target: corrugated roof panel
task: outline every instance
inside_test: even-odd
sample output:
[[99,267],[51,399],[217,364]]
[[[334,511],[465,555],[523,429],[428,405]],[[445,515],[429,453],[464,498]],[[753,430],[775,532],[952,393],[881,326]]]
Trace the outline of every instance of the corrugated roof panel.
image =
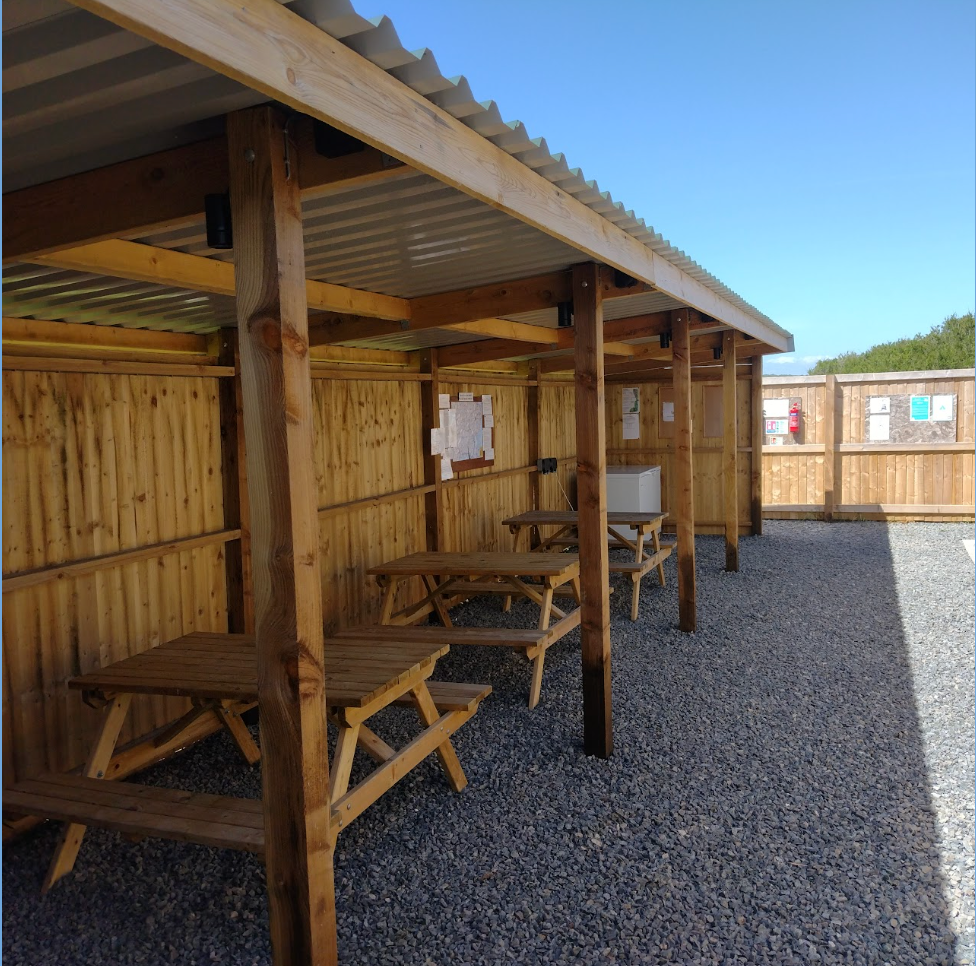
[[[142,40],[60,0],[4,0],[4,187],[9,190],[213,135],[223,128],[223,114],[267,100],[234,82]],[[433,208],[415,208],[401,198],[392,211],[375,215],[375,223],[343,224],[329,203],[308,213],[323,219],[313,238],[315,249],[310,264],[315,277],[409,297],[505,278],[503,272],[528,275],[578,262],[578,252],[455,191],[454,220],[438,217]],[[406,51],[389,18],[366,19],[346,0],[297,0],[288,6],[595,210],[722,297],[767,325],[772,322],[655,232],[559,154],[553,154],[543,138],[533,139],[523,123],[506,121],[494,101],[478,101],[465,78],[444,78],[430,50]],[[364,208],[384,195],[385,186],[362,197]],[[202,251],[196,236],[185,237],[188,250]],[[505,241],[491,240],[494,218]],[[175,236],[160,243],[185,247]],[[427,233],[421,245],[416,235]]]

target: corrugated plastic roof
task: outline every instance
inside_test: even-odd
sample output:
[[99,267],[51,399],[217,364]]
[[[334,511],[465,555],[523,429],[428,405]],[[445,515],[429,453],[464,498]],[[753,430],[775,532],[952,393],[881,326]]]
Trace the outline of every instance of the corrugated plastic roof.
[[[225,113],[265,101],[261,95],[60,0],[4,0],[4,190],[14,189],[220,133]],[[409,297],[564,268],[579,260],[576,250],[422,173],[406,169],[402,175],[378,185],[333,194],[305,204],[308,277]],[[477,101],[465,77],[445,78],[430,50],[406,51],[388,17],[365,19],[345,0],[296,0],[287,6],[418,92],[755,319],[784,331],[668,241],[550,148],[544,138],[532,138],[523,123],[506,121],[494,101]],[[210,325],[226,324],[224,301],[171,290],[103,279],[112,289],[116,319],[138,318],[155,297],[174,307],[184,300],[187,326],[206,328],[204,304],[210,304]],[[181,231],[146,237],[148,243],[207,255],[202,224]],[[4,297],[9,310],[31,315],[20,279]],[[626,314],[633,314],[638,298],[644,298],[649,311],[681,304],[662,295],[626,299]],[[52,304],[38,297],[50,279],[35,278],[35,304]],[[61,292],[73,273],[56,273]],[[551,312],[519,318],[550,322]]]

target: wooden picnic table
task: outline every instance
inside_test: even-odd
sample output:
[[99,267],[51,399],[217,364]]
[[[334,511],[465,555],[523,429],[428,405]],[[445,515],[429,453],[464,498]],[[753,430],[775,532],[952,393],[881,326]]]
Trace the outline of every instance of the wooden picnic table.
[[[261,754],[237,712],[258,700],[257,652],[253,635],[193,633],[69,681],[90,705],[103,708],[103,719],[82,775],[50,775],[22,782],[4,791],[4,809],[68,822],[46,879],[46,889],[72,868],[87,824],[98,825],[137,835],[149,835],[260,852],[264,849],[262,802],[148,787],[102,779],[134,694],[185,696],[194,706],[155,739],[160,745],[172,740],[202,715],[215,714],[248,762],[254,764]],[[329,639],[325,647],[326,713],[339,730],[330,775],[332,833],[342,829],[422,760],[435,750],[452,789],[459,792],[468,783],[449,737],[474,714],[490,686],[428,682],[437,660],[450,649],[444,642],[341,641]],[[365,724],[368,719],[392,703],[414,705],[424,726],[420,734],[400,750],[395,750]],[[351,789],[350,774],[357,745],[380,765]]]
[[[550,646],[579,624],[579,608],[567,613],[553,603],[555,592],[568,585],[577,604],[579,600],[579,559],[576,555],[490,552],[417,552],[371,568],[367,572],[375,577],[385,589],[380,624],[399,626],[399,631],[390,628],[384,631],[384,640],[410,640],[414,634],[425,634],[430,628],[405,628],[431,604],[447,631],[437,638],[460,644],[495,644],[523,649],[534,666],[528,707],[535,708],[540,698],[545,652]],[[453,597],[463,598],[485,593],[524,596],[541,607],[536,631],[529,637],[520,629],[496,628],[453,628],[446,602]],[[399,582],[420,576],[428,592],[426,596],[395,613],[393,609]],[[368,635],[368,627],[356,631]],[[550,627],[553,614],[559,619]]]
[[[610,561],[609,568],[610,572],[630,574],[633,585],[632,592],[631,619],[636,620],[638,615],[640,586],[643,576],[656,567],[661,587],[665,585],[663,562],[671,554],[672,546],[661,547],[660,537],[662,522],[667,514],[632,511],[613,511],[607,513],[607,531],[613,539],[611,547],[625,547],[634,552],[634,561]],[[530,536],[534,529],[537,541],[534,551],[558,550],[577,545],[577,540],[568,535],[578,526],[579,513],[573,510],[531,510],[503,520],[501,525],[508,526],[513,536],[513,548],[517,550],[522,529]],[[543,526],[556,526],[556,531],[546,538],[540,537],[539,528]],[[632,527],[637,535],[631,540],[620,531],[624,527]],[[653,553],[645,554],[645,541],[649,535],[653,541]]]

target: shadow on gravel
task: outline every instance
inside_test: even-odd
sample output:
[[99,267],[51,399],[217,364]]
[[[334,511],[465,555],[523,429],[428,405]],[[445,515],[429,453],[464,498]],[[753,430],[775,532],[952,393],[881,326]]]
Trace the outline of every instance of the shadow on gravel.
[[[534,713],[525,708],[530,674],[525,657],[501,648],[457,648],[437,666],[439,678],[491,682],[496,691],[454,741],[471,786],[454,795],[430,761],[414,771],[340,836],[335,863],[341,961],[348,964],[662,963],[695,964],[952,964],[953,954],[921,739],[886,534],[883,525],[772,525],[766,537],[741,541],[742,573],[726,576],[720,538],[698,538],[699,633],[678,633],[674,559],[668,561],[666,589],[646,579],[638,624],[628,621],[629,589],[620,582],[613,597],[615,756],[607,763],[582,756],[578,634],[549,651],[542,703]],[[43,899],[37,891],[56,831],[38,830],[5,851],[3,870],[4,963],[268,963],[263,867],[250,856],[160,842],[132,844],[106,832],[90,833],[75,872]],[[220,736],[142,780],[227,794],[258,795],[259,781]],[[497,600],[465,605],[459,623],[531,622],[531,608],[501,616]],[[393,711],[380,731],[392,741],[404,740],[413,723],[405,711]]]

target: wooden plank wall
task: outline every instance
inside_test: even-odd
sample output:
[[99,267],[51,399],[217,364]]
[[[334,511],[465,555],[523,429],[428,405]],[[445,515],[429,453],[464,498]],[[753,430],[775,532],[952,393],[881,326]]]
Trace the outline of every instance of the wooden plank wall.
[[[842,375],[836,376],[837,431],[835,441],[835,479],[838,492],[834,495],[833,517],[846,518],[920,520],[972,520],[974,515],[974,370],[954,370],[938,372]],[[801,397],[803,414],[801,442],[794,446],[765,446],[763,452],[764,484],[764,515],[782,518],[818,518],[824,515],[824,460],[829,428],[824,421],[826,382],[825,376],[764,378],[763,398]],[[957,397],[956,442],[908,445],[865,443],[864,412],[868,395],[932,394],[953,392]]]
[[[5,370],[3,376],[3,576],[220,530],[223,526],[217,378]],[[5,782],[49,769],[64,770],[82,762],[99,717],[66,688],[66,679],[194,630],[225,630],[227,618],[222,543],[104,568],[88,575],[61,577],[3,593],[3,717]],[[122,741],[151,730],[186,710],[179,699],[136,698]]]
[[[148,369],[146,374],[58,371],[60,360],[40,362],[41,371],[4,370],[3,502],[4,516],[3,700],[4,782],[44,771],[69,769],[83,762],[98,718],[65,683],[71,677],[195,630],[227,630],[224,542],[117,565],[108,560],[93,574],[48,579],[16,590],[27,571],[222,530],[223,522],[218,382],[234,371],[210,367],[214,375],[173,376],[173,366],[113,363],[114,369]],[[420,374],[414,368],[312,367],[325,631],[378,618],[380,590],[366,568],[426,547]],[[457,373],[447,378],[440,391],[492,394],[497,428],[495,465],[465,473],[444,486],[444,540],[447,550],[510,549],[512,537],[499,521],[531,507],[530,479],[537,456],[529,454],[529,381],[523,374],[483,374],[463,383]],[[575,491],[575,431],[572,383],[546,380],[539,391],[540,455],[561,457],[559,477],[571,496]],[[123,741],[133,740],[165,724],[187,709],[182,700],[137,699]],[[552,475],[541,478],[541,506],[566,506]],[[403,592],[420,596],[419,583]],[[83,371],[102,364],[84,362]]]
[[[669,431],[675,424],[663,423],[660,417],[663,397],[670,400],[671,381],[625,382],[607,383],[607,427],[608,465],[661,465],[662,511],[670,511],[674,489],[673,466],[673,440]],[[716,367],[714,379],[695,379],[692,385],[695,521],[696,533],[724,534],[722,476],[722,384],[721,369]],[[737,375],[737,496],[740,533],[750,533],[750,475],[751,431],[750,366],[740,366]],[[640,387],[640,439],[623,440],[622,394],[625,387]],[[706,395],[709,396],[709,426],[705,420]],[[717,435],[705,435],[707,429],[713,429]],[[665,529],[675,529],[666,522]]]

